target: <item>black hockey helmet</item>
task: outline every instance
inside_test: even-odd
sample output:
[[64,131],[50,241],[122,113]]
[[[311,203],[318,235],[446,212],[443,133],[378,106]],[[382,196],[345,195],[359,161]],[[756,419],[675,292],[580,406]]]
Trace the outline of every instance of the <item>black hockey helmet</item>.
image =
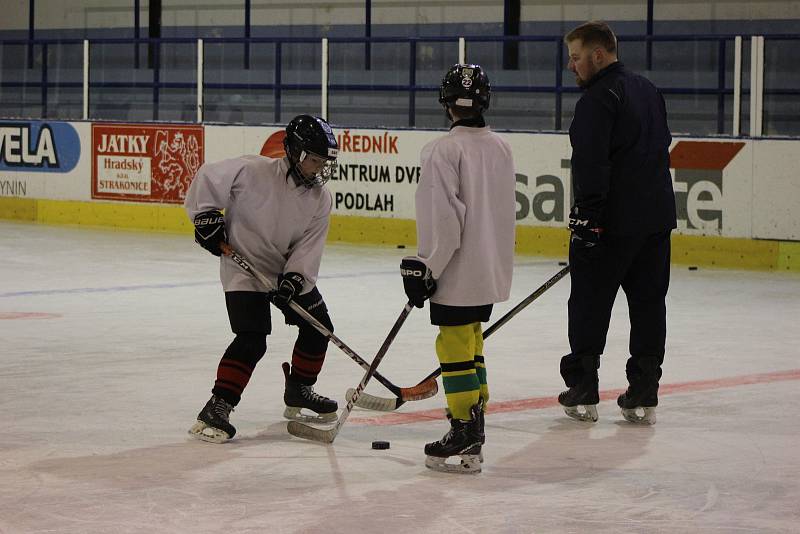
[[439,94],[439,102],[445,109],[454,106],[469,108],[481,114],[490,107],[491,87],[488,77],[479,64],[454,64],[447,72],[441,82]]
[[[286,128],[286,135],[284,141],[284,148],[290,164],[290,172],[308,188],[322,185],[330,179],[338,154],[338,144],[335,136],[330,126],[324,119],[308,115],[299,115],[290,121]],[[310,153],[326,160],[321,170],[312,176],[306,176],[299,170],[299,165]]]

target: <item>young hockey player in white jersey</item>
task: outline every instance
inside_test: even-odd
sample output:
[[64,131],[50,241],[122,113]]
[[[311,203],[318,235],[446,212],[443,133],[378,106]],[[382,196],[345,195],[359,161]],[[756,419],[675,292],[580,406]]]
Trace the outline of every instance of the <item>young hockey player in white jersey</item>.
[[[493,303],[508,300],[513,269],[515,218],[515,174],[510,145],[485,124],[483,113],[489,106],[490,86],[488,78],[479,65],[458,64],[450,68],[442,81],[439,99],[452,123],[449,133],[427,144],[422,150],[420,179],[416,194],[418,254],[401,260],[401,270],[405,292],[415,306],[422,307],[426,299],[431,298],[430,311],[431,323],[440,327],[435,347],[441,367],[451,429],[441,440],[425,445],[426,465],[433,470],[480,473],[484,436],[484,414],[489,397],[484,357],[481,323],[489,320]],[[460,456],[459,464],[450,464],[445,461],[452,456]]]
[[[331,194],[324,184],[330,177],[338,152],[336,138],[327,122],[317,117],[300,115],[287,124],[284,144],[286,158],[276,159],[260,156],[246,156],[203,165],[191,183],[184,205],[195,226],[195,239],[204,248],[221,258],[221,277],[230,324],[235,337],[220,359],[211,396],[188,433],[202,440],[219,443],[232,439],[236,431],[229,421],[229,414],[238,403],[258,362],[266,352],[266,336],[271,333],[270,301],[283,313],[286,323],[300,327],[290,364],[284,362],[286,418],[330,422],[336,419],[337,403],[314,392],[313,387],[324,361],[328,339],[297,315],[288,305],[292,300],[307,310],[332,332],[333,326],[316,283],[328,227],[332,203]],[[249,261],[253,267],[275,282],[276,291],[270,292],[223,253],[224,244],[229,244]],[[301,408],[317,412],[315,416],[301,415]]]

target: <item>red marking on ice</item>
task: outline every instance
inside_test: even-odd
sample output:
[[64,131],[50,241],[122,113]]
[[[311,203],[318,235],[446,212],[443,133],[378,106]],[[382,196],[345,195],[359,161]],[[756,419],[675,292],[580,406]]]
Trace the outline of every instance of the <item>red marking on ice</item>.
[[[793,380],[800,380],[800,369],[790,370],[723,378],[694,381],[681,383],[661,385],[659,389],[659,396],[681,393],[720,389],[747,385],[768,383]],[[379,426],[406,424],[444,419],[444,408],[404,413],[393,413],[381,416],[350,419],[352,423]],[[559,406],[556,395],[551,396],[498,402],[490,402],[488,414],[550,408]],[[600,401],[614,400],[626,390],[623,389],[600,391]]]
[[48,319],[61,317],[61,314],[48,313],[40,312],[0,312],[0,320],[27,319]]

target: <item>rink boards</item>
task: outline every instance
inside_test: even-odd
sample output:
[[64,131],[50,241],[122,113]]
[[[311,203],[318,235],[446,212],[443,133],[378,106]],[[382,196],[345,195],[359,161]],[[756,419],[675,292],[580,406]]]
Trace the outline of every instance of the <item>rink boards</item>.
[[[0,218],[55,224],[73,224],[188,233],[190,226],[181,205],[194,173],[202,163],[247,154],[282,157],[283,128],[181,124],[133,124],[21,120],[0,122]],[[796,180],[800,161],[800,139],[675,138],[670,150],[678,219],[673,258],[678,263],[740,268],[800,271],[800,181]],[[330,240],[414,246],[414,193],[419,177],[419,155],[423,146],[444,131],[335,128],[341,150],[334,178],[328,183],[334,200]],[[510,143],[515,157],[517,214],[517,252],[566,257],[567,233],[565,229],[571,199],[569,137],[562,133],[501,133]]]

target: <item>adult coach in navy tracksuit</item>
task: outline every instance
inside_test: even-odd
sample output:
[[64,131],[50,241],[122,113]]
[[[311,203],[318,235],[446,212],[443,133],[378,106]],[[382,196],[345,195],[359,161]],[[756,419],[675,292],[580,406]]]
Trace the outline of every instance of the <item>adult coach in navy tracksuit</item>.
[[570,354],[561,359],[561,372],[568,389],[558,396],[568,415],[583,420],[597,421],[599,359],[604,350],[613,303],[621,286],[627,298],[630,317],[630,357],[626,366],[629,388],[617,401],[627,420],[640,423],[654,424],[658,386],[665,349],[666,325],[665,299],[669,283],[671,230],[676,227],[675,201],[669,169],[669,147],[671,140],[663,97],[650,81],[626,69],[617,59],[617,38],[604,22],[587,22],[566,35],[565,42],[569,50],[569,65],[584,93],[577,103],[569,132],[572,149],[572,186],[574,197],[569,224],[571,235],[569,254],[571,269],[571,292],[568,305]]

